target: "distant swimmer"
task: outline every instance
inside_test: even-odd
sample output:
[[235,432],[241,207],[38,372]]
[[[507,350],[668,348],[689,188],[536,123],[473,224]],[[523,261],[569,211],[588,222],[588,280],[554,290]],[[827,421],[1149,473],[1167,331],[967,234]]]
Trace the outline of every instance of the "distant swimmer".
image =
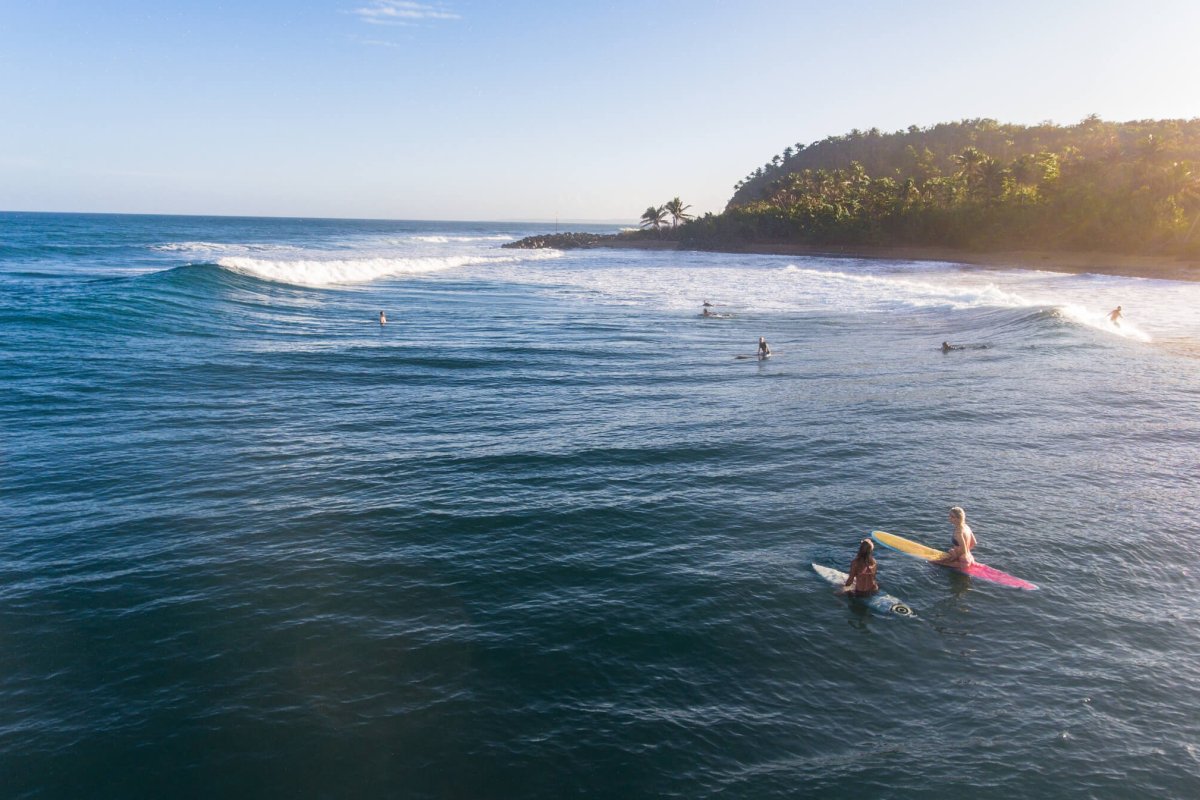
[[767,358],[771,356],[771,350],[767,342],[764,337],[760,336],[758,343],[757,354],[758,358],[761,359]]
[[935,563],[960,566],[970,566],[976,562],[971,552],[976,545],[976,538],[972,530],[966,521],[965,510],[961,507],[955,506],[949,510],[949,520],[954,526],[952,545],[943,557],[936,560]]
[[387,321],[385,312],[382,309],[379,313],[379,325],[386,325]]
[[965,346],[959,345],[952,345],[944,340],[940,348],[944,352],[949,352],[953,350],[961,350],[965,349]]
[[1108,318],[1116,327],[1120,327],[1120,323],[1119,320],[1123,317],[1122,308],[1119,304],[1117,307],[1108,314]]
[[876,580],[877,570],[877,563],[873,556],[874,545],[871,539],[865,538],[860,541],[859,548],[850,566],[848,578],[840,591],[853,596],[863,597],[872,595],[880,589]]
[[702,312],[702,316],[707,317],[714,316],[709,309],[709,304],[705,302]]

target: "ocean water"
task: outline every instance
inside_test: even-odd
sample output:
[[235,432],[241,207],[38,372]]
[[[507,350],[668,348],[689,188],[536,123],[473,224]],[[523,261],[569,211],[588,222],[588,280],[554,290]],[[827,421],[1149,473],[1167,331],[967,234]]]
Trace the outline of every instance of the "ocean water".
[[[1200,796],[1200,567],[1195,566],[1200,500],[1200,284],[904,262],[638,251],[508,251],[498,246],[546,225],[0,214],[0,795],[9,798],[252,797],[554,798],[573,797],[1179,798]],[[809,564],[846,568],[860,538],[879,528],[945,547],[950,505],[965,506],[982,561],[1040,585],[1033,593],[980,582],[880,548],[880,584],[916,609],[915,619],[882,616],[834,594]],[[767,362],[744,358],[762,334],[778,353]],[[1118,329],[1104,315],[1119,303],[1127,318]],[[726,317],[697,316],[705,299]],[[942,340],[970,347],[943,354]]]

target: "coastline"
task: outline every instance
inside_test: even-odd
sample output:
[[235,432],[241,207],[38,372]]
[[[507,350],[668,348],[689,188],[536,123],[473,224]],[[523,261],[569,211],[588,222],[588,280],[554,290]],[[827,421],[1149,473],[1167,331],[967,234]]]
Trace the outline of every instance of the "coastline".
[[[703,248],[703,251],[752,254],[949,262],[996,269],[1025,269],[1080,274],[1089,273],[1151,279],[1200,282],[1200,258],[1130,255],[1090,252],[1035,250],[980,252],[939,247],[825,246],[790,244],[750,244],[752,245]],[[619,236],[589,246],[626,249],[678,250],[678,242],[663,240],[622,240]]]

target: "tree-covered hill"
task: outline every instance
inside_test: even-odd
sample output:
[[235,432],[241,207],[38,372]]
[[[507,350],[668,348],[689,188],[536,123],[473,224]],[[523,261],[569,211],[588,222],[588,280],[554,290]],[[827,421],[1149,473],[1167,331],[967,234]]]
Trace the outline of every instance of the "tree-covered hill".
[[1112,123],[1090,116],[1075,126],[1002,124],[985,118],[894,132],[856,131],[805,146],[793,145],[739,183],[724,213],[692,220],[678,230],[683,246],[784,242],[817,244],[930,245],[976,248],[1050,248],[1195,254],[1200,243],[1200,120],[1158,120]]

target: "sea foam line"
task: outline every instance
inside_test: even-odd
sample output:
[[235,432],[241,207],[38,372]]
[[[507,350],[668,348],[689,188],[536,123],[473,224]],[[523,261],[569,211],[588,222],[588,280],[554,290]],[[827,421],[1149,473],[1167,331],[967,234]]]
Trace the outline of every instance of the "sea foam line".
[[313,287],[360,284],[388,277],[435,273],[462,267],[548,259],[560,257],[562,252],[547,250],[515,256],[467,256],[392,258],[383,257],[356,259],[322,260],[270,260],[245,257],[228,257],[217,260],[218,266],[234,272],[273,282]]
[[290,245],[272,244],[241,244],[219,243],[200,241],[189,241],[185,242],[175,242],[153,245],[150,249],[162,252],[193,252],[216,253],[249,252],[292,251],[300,251],[298,247]]

